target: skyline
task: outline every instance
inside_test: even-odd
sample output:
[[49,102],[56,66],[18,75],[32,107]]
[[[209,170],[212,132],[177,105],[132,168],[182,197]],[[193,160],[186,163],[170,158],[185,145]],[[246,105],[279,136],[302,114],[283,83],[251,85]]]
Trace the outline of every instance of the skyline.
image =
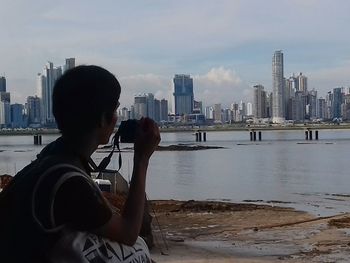
[[217,103],[225,105],[251,97],[253,85],[262,84],[267,91],[272,91],[272,79],[271,56],[275,50],[282,50],[284,54],[285,77],[302,72],[309,78],[309,89],[317,89],[321,97],[337,86],[350,86],[350,37],[342,31],[350,21],[347,11],[350,7],[350,2],[340,0],[336,1],[250,1],[185,1],[181,2],[161,1],[137,1],[130,3],[119,1],[110,1],[103,5],[92,2],[80,1],[72,3],[65,1],[58,3],[48,3],[40,0],[33,2],[4,0],[0,12],[0,31],[2,35],[0,46],[0,75],[5,75],[12,102],[24,103],[27,96],[36,94],[36,75],[43,70],[44,66],[48,60],[57,65],[62,65],[66,57],[75,57],[78,64],[96,64],[105,67],[116,75],[122,86],[121,106],[131,105],[135,94],[147,92],[155,94],[154,96],[168,99],[173,89],[172,79],[175,74],[190,74],[194,81],[195,100],[201,100],[207,105]]

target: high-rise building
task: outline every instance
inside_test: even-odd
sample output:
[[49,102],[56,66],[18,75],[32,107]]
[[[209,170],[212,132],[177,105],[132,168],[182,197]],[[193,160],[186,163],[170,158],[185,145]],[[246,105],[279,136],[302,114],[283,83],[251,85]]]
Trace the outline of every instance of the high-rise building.
[[75,58],[66,58],[65,62],[64,71],[66,71],[75,67]]
[[232,112],[232,121],[237,122],[242,121],[242,116],[240,115],[239,104],[237,103],[232,103],[230,108]]
[[160,121],[168,121],[168,101],[166,99],[162,99],[160,102]]
[[317,118],[321,119],[325,119],[326,117],[326,100],[323,98],[319,98],[318,101],[318,107],[317,114]]
[[309,119],[313,119],[317,118],[317,91],[314,89],[307,93],[307,100],[308,110],[307,114],[309,117]]
[[218,123],[222,123],[222,109],[221,104],[215,104],[214,107],[214,122]]
[[146,116],[152,119],[155,119],[155,108],[154,95],[152,93],[148,93],[146,94],[147,108],[147,114]]
[[340,118],[342,117],[341,113],[342,97],[343,99],[342,89],[340,88],[334,88],[333,91],[333,104],[332,102],[333,110],[333,118]]
[[283,123],[285,119],[285,110],[284,81],[284,74],[283,55],[282,51],[275,51],[272,61],[272,71],[273,87],[273,91],[272,114],[272,121],[275,123]]
[[213,120],[214,118],[214,108],[211,106],[209,106],[205,108],[205,118],[209,120]]
[[246,115],[248,116],[252,116],[253,114],[253,104],[251,102],[247,102],[246,107],[247,111],[246,109]]
[[243,119],[244,116],[246,116],[246,105],[244,101],[243,103],[242,99],[239,104],[239,109],[240,115]]
[[6,78],[4,76],[0,76],[0,92],[6,92]]
[[222,122],[225,123],[231,123],[232,117],[232,111],[228,108],[226,108],[222,110]]
[[46,119],[44,103],[44,96],[46,93],[46,77],[44,74],[38,73],[37,76],[37,96],[40,100],[40,106],[41,118],[40,122],[43,124],[44,124]]
[[10,107],[10,103],[6,101],[1,101],[0,99],[0,128],[5,128],[10,126],[11,122],[11,116]]
[[160,100],[156,99],[154,99],[154,121],[159,122],[160,122]]
[[51,61],[47,63],[42,74],[39,73],[37,76],[37,95],[41,100],[41,113],[42,123],[48,125],[53,125],[55,122],[54,117],[52,111],[52,98],[53,88],[56,81],[61,76],[63,72],[74,67],[75,67],[75,58],[67,58],[62,70],[62,67],[54,67],[54,65]]
[[29,125],[34,124],[38,125],[39,124],[41,123],[41,101],[39,97],[35,96],[31,96],[27,97],[27,105],[26,103],[27,108],[28,122]]
[[44,124],[48,125],[52,125],[56,122],[55,121],[52,111],[52,100],[53,88],[56,81],[62,74],[62,68],[60,67],[54,67],[53,63],[49,61],[45,67],[44,72],[43,74],[45,78],[43,78],[39,75],[38,74],[38,79],[42,80],[41,81],[45,80],[45,85],[41,85],[41,89],[42,91],[40,95],[42,96],[42,117]]
[[130,110],[129,112],[128,108],[125,107],[121,108],[118,112],[118,118],[119,116],[118,120],[123,121],[130,119]]
[[266,116],[266,93],[264,90],[264,86],[259,84],[254,86],[254,93],[253,97],[254,99],[253,110],[253,114],[255,118],[265,118]]
[[305,76],[300,72],[301,73],[297,76],[298,86],[298,90],[304,92],[302,93],[306,94],[308,89],[307,88],[307,77]]
[[136,119],[140,119],[142,117],[147,117],[147,98],[146,94],[139,94],[141,95],[136,95],[134,98],[134,105],[135,117]]
[[24,114],[23,116],[24,106],[21,104],[15,103],[10,106],[11,118],[11,128],[22,128],[26,127],[26,123],[24,123]]
[[188,75],[180,74],[176,74],[173,80],[174,84],[174,92],[175,112],[176,115],[191,114],[193,110],[194,97],[193,88],[193,79]]

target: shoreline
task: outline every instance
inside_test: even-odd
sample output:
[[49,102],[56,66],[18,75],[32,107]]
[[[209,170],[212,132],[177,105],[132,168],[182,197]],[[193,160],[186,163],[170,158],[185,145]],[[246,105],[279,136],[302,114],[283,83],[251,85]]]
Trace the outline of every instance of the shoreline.
[[[189,132],[202,131],[206,132],[235,131],[248,131],[252,130],[269,131],[286,131],[309,130],[350,130],[350,123],[342,123],[338,124],[330,123],[322,123],[290,124],[279,125],[275,124],[247,124],[240,123],[236,124],[210,125],[203,125],[189,124],[173,126],[160,126],[160,132],[168,133],[169,132]],[[32,128],[26,129],[0,129],[0,136],[24,136],[40,134],[41,135],[59,135],[60,133],[58,129],[50,128],[40,128],[36,129]],[[117,128],[113,131],[116,132]]]
[[269,205],[232,203],[209,201],[202,201],[152,200],[151,205],[157,217],[154,221],[159,222],[160,227],[154,226],[156,248],[151,251],[153,259],[157,262],[184,262],[188,263],[213,262],[282,262],[346,262],[350,256],[350,213],[324,217],[318,217],[305,212],[289,208]]

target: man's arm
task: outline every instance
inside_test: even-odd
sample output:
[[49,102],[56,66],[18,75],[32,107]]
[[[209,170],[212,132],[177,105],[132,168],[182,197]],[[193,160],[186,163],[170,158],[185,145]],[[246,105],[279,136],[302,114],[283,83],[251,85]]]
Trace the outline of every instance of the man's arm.
[[160,137],[159,130],[154,121],[148,118],[144,118],[140,120],[141,129],[137,133],[137,137],[134,146],[134,162],[132,178],[131,179],[129,193],[121,215],[113,214],[110,220],[104,225],[95,230],[94,233],[118,242],[128,245],[133,245],[136,241],[140,231],[142,223],[144,210],[146,176],[149,160],[155,149],[160,141]]

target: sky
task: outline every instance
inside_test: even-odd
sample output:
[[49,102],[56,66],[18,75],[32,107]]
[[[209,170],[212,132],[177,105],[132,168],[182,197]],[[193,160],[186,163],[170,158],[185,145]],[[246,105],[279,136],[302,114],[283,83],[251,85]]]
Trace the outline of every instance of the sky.
[[106,68],[116,75],[122,86],[121,106],[131,106],[134,95],[141,93],[154,93],[157,99],[170,99],[173,88],[172,79],[175,74],[190,74],[194,81],[194,95],[196,100],[200,100],[207,106],[217,103],[227,106],[240,100],[251,101],[253,86],[261,83],[267,91],[272,91],[272,56],[275,50],[282,50],[284,54],[284,73],[287,78],[293,73],[301,72],[308,77],[308,87],[318,89],[318,95],[324,97],[327,92],[338,86],[350,87],[350,36],[349,32],[350,18],[350,1],[346,0],[174,0],[136,0],[130,1],[108,0],[101,1],[79,0],[75,1],[13,0],[0,0],[0,76],[5,75],[7,82],[7,88],[11,93],[11,103],[24,103],[27,96],[36,94],[36,74],[42,72],[47,61],[51,61],[57,66],[63,65],[67,57],[76,57],[76,64],[96,64]]

